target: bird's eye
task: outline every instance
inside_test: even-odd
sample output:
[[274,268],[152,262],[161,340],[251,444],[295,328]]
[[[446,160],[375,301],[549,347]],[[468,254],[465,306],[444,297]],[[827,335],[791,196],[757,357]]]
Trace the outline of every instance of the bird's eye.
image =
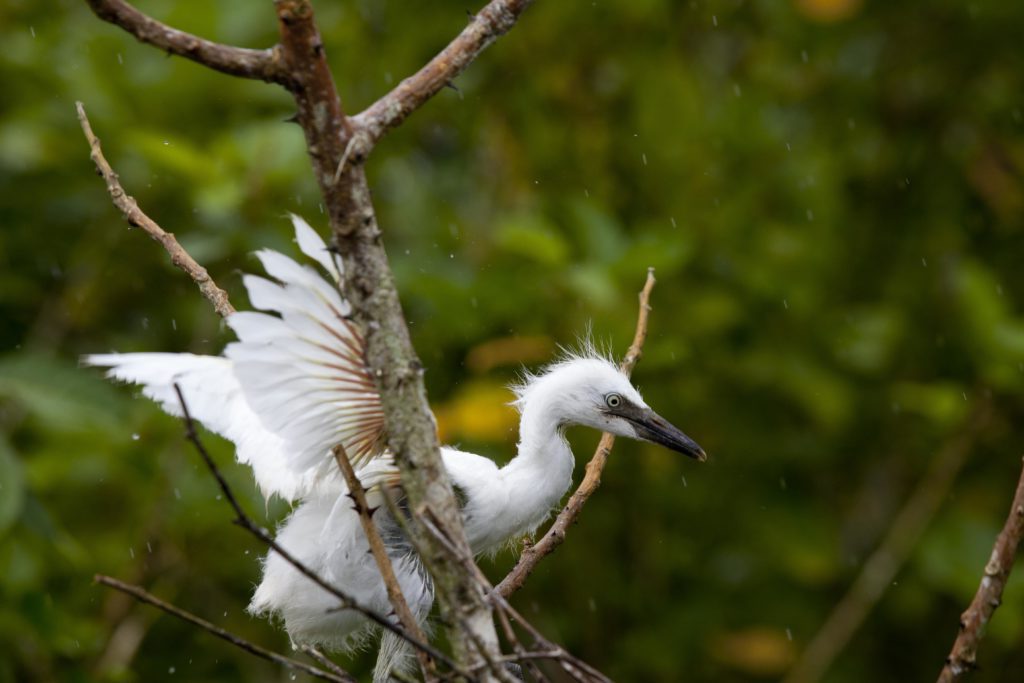
[[605,396],[605,401],[608,407],[613,408],[617,408],[622,405],[623,399],[619,394],[614,393],[610,393]]

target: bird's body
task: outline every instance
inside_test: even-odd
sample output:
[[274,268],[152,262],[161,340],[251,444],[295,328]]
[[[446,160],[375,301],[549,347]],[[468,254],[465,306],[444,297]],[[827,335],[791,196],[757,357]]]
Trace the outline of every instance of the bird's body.
[[[342,273],[319,236],[299,218],[293,217],[298,245],[332,280],[271,250],[257,253],[267,271],[277,282],[246,275],[245,282],[253,307],[276,314],[237,312],[227,319],[240,341],[228,345],[223,357],[154,353],[88,355],[86,363],[110,368],[108,376],[142,385],[144,393],[176,416],[182,412],[174,386],[179,386],[192,415],[210,429],[236,443],[238,461],[250,465],[264,496],[277,495],[298,505],[278,532],[278,543],[327,581],[382,615],[392,611],[380,574],[331,453],[334,445],[344,446],[365,488],[400,487],[397,468],[383,444],[384,420],[380,400],[364,362],[362,335],[348,317],[350,308],[338,289]],[[475,553],[493,552],[512,540],[532,532],[547,518],[570,486],[575,459],[563,434],[567,425],[578,424],[659,443],[702,460],[705,454],[693,441],[652,412],[624,375],[611,362],[590,352],[564,358],[515,388],[521,417],[518,453],[502,468],[486,457],[442,447],[442,460],[460,499],[467,540]],[[370,622],[352,610],[329,610],[335,599],[272,552],[264,561],[263,576],[250,605],[251,612],[281,617],[292,640],[342,650],[360,642],[370,631]],[[430,578],[397,522],[382,508],[373,514],[406,599],[417,620],[424,621],[434,600]],[[410,658],[397,638],[384,636],[375,679],[384,681],[392,667],[401,666]]]

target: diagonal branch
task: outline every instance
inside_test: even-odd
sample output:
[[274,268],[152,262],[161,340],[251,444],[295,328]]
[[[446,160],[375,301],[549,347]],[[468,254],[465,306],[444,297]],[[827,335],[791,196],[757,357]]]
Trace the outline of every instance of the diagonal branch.
[[96,582],[127,594],[142,602],[146,603],[204,630],[254,655],[287,667],[297,669],[317,678],[338,683],[355,683],[356,679],[332,663],[333,671],[328,672],[300,661],[294,660],[252,643],[193,614],[164,601],[149,593],[140,587],[126,583],[112,577],[98,574],[93,578]]
[[[333,454],[349,488],[349,495],[352,499],[366,538],[385,584],[389,600],[402,625],[411,636],[423,642],[427,641],[402,592],[386,549],[372,518],[373,513],[377,508],[371,509],[368,504],[363,486],[355,472],[343,446],[339,444],[333,448]],[[421,665],[426,672],[433,668],[429,659],[425,657],[422,651],[417,650]]]
[[961,617],[959,633],[937,683],[952,683],[976,667],[976,653],[983,633],[996,608],[1001,604],[1001,599],[1019,546],[1024,535],[1024,470],[1022,470],[1007,520],[997,538],[976,594],[970,605]]
[[103,155],[99,140],[93,132],[82,103],[76,101],[76,107],[81,127],[90,147],[90,156],[96,166],[97,172],[104,180],[113,203],[123,214],[131,226],[141,228],[162,245],[171,257],[172,264],[184,271],[198,286],[201,292],[213,305],[217,313],[222,317],[226,317],[235,312],[226,292],[218,287],[205,268],[198,264],[180,245],[172,233],[166,232],[140,209],[134,198],[128,195],[120,184],[118,177]]
[[499,37],[511,29],[525,9],[531,5],[534,0],[493,0],[472,17],[468,25],[453,41],[415,74],[405,79],[397,86],[365,110],[352,118],[353,124],[364,132],[372,143],[378,140],[391,129],[399,125],[412,113],[464,71],[476,57]]
[[212,42],[173,28],[148,16],[122,0],[86,0],[93,12],[101,19],[118,26],[143,43],[152,45],[171,54],[186,58],[215,70],[234,76],[261,80],[269,82],[282,82],[284,74],[280,66],[277,47],[263,50],[241,48]]
[[[529,576],[543,558],[555,550],[564,541],[568,528],[576,521],[589,497],[596,491],[600,484],[602,472],[614,443],[615,436],[604,432],[593,456],[586,466],[586,472],[583,480],[540,541],[525,548],[516,564],[494,590],[506,599],[521,588]],[[653,268],[649,268],[644,286],[639,295],[639,312],[634,338],[620,366],[621,371],[629,376],[642,354],[642,349],[647,335],[650,293],[656,281]]]
[[186,402],[178,384],[173,385],[179,400],[186,431],[186,437],[194,446],[220,487],[226,501],[234,510],[236,517],[234,522],[254,536],[317,585],[339,600],[343,609],[351,609],[363,615],[379,626],[397,635],[416,649],[426,653],[436,660],[449,666],[458,673],[458,666],[447,656],[421,639],[415,638],[390,620],[362,604],[354,598],[328,582],[277,543],[266,530],[256,525],[245,512],[203,444],[200,440]]

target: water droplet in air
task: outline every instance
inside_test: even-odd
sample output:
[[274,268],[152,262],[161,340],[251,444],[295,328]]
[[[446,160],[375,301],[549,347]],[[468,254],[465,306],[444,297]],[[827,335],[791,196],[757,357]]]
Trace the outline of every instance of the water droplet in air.
[[785,630],[787,640],[792,641],[793,639],[791,629],[787,627]]
[[34,27],[35,26],[30,26],[30,33],[33,39],[34,38],[36,37],[36,33]]
[[175,498],[179,500],[181,499],[181,494],[179,489],[175,487],[174,492]]
[[133,433],[131,436],[131,437],[133,441],[137,441],[140,439],[140,435],[137,433]]

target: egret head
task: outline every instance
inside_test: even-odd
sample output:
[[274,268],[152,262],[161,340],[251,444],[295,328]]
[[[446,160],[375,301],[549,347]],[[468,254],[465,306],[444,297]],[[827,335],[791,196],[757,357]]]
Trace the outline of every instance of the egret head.
[[584,356],[572,355],[557,362],[538,375],[529,375],[523,384],[515,388],[518,398],[516,405],[525,413],[527,405],[532,403],[557,419],[561,425],[579,424],[621,436],[655,443],[701,461],[706,460],[706,454],[696,442],[657,414],[648,406],[626,376],[609,360],[591,355]]

